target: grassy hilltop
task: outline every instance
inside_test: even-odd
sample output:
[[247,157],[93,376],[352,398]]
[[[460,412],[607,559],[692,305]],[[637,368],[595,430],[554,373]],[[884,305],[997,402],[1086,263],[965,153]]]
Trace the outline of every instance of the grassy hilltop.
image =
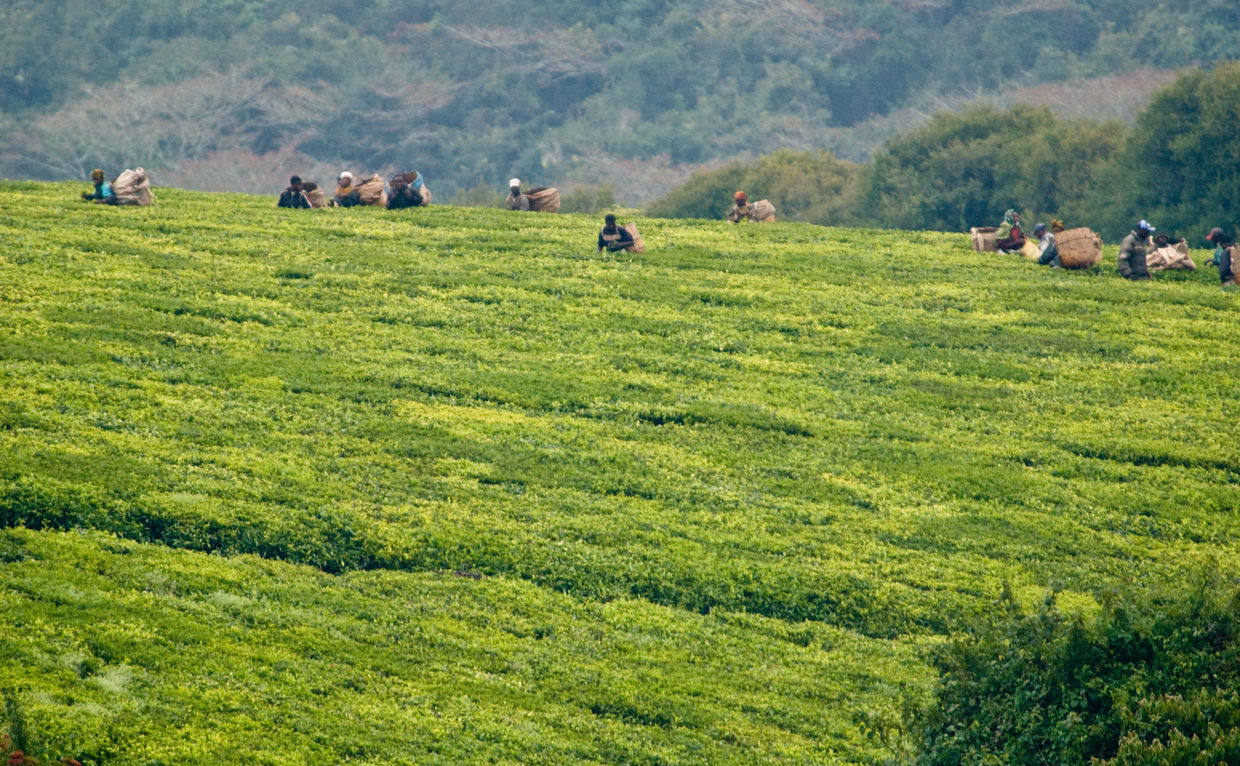
[[1138,285],[1114,277],[1113,248],[1097,273],[1063,272],[969,250],[965,235],[641,220],[647,254],[595,255],[595,219],[472,209],[279,211],[270,198],[157,190],[157,207],[121,210],[75,202],[79,186],[0,183],[0,689],[17,702],[39,754],[107,764],[288,763],[875,763],[885,752],[865,724],[894,716],[903,696],[921,697],[933,679],[919,652],[992,608],[1005,580],[1029,601],[1051,588],[1085,611],[1116,583],[1170,582],[1203,565],[1240,575],[1240,453],[1234,395],[1240,297],[1219,291],[1213,273],[1165,275]]

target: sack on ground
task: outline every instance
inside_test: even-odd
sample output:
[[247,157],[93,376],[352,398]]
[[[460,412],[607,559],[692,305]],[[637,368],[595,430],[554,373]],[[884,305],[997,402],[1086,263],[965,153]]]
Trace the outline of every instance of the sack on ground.
[[1060,263],[1063,268],[1077,269],[1090,268],[1099,262],[1102,257],[1102,238],[1089,228],[1081,227],[1064,231],[1056,235],[1056,244],[1060,259]]
[[530,201],[530,210],[535,211],[557,213],[560,207],[560,195],[557,188],[553,187],[542,187],[529,190],[526,193]]
[[623,226],[633,238],[633,245],[625,249],[630,252],[637,253],[645,253],[644,239],[633,222],[629,222]]
[[970,233],[973,249],[979,252],[997,252],[996,237],[997,227],[974,227],[970,229]]
[[768,200],[764,199],[758,201],[753,204],[750,216],[751,220],[755,222],[775,222],[775,206]]
[[150,189],[149,180],[144,169],[140,167],[133,169],[127,169],[121,173],[113,183],[113,189],[116,199],[116,204],[123,205],[150,206],[154,199]]
[[385,189],[385,182],[377,173],[358,186],[357,189],[359,204],[363,205],[386,206],[387,200]]
[[1020,254],[1026,258],[1035,261],[1039,260],[1041,253],[1037,244],[1030,240],[1026,239],[1020,250]]
[[315,208],[322,208],[328,206],[328,200],[325,191],[316,184],[309,183],[304,186],[304,192],[312,207]]
[[1191,259],[1187,242],[1182,241],[1174,245],[1167,245],[1154,249],[1147,254],[1147,268],[1152,271],[1169,270],[1196,270],[1196,265]]

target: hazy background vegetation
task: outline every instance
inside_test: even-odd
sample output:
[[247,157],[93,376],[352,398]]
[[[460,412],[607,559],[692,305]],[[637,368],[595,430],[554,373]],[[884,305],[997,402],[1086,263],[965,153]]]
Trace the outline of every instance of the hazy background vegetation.
[[[514,174],[537,184],[592,188],[580,202],[601,198],[642,205],[677,187],[694,172],[755,160],[778,150],[806,152],[831,166],[821,186],[835,194],[844,166],[821,159],[820,149],[852,162],[867,162],[884,141],[925,124],[932,114],[981,102],[1001,109],[1018,104],[1042,105],[1063,117],[1132,120],[1155,90],[1185,68],[1211,65],[1240,51],[1236,6],[1227,0],[1190,0],[1152,5],[1131,0],[1071,0],[1050,4],[962,0],[814,1],[804,0],[629,0],[605,5],[535,0],[503,8],[476,1],[156,0],[142,3],[18,0],[0,9],[0,176],[79,179],[93,167],[146,166],[160,183],[200,189],[273,190],[293,171],[325,181],[345,166],[359,172],[417,166],[442,198],[480,199]],[[1059,128],[1041,113],[1028,125],[1012,125],[990,138],[1032,147],[1046,131],[1062,137],[1066,156],[1105,157],[1115,150],[1117,127]],[[883,184],[871,183],[864,210],[878,203],[876,223],[928,216],[920,225],[959,226],[959,204],[918,199],[907,209],[891,206]],[[786,199],[780,207],[803,220],[846,218],[841,203]],[[1031,150],[1020,171],[1042,168],[1047,160]],[[935,218],[934,205],[952,205],[952,214]],[[879,152],[899,164],[899,145]],[[1051,202],[1074,201],[1082,192],[1067,191]]]

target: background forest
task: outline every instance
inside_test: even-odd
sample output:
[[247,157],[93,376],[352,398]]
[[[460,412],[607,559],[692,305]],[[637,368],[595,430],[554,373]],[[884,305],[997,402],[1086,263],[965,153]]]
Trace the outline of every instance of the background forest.
[[[92,168],[143,164],[161,183],[189,188],[271,191],[293,170],[327,181],[344,166],[360,171],[418,167],[444,199],[480,199],[510,176],[592,191],[585,197],[643,205],[683,183],[693,172],[756,159],[780,150],[811,152],[832,167],[821,188],[836,188],[840,164],[819,151],[853,162],[867,162],[883,142],[924,124],[932,114],[980,102],[1002,109],[1018,104],[1049,106],[1058,117],[1130,120],[1179,69],[1211,65],[1240,51],[1239,13],[1231,0],[1183,0],[1155,5],[1128,0],[1068,0],[1052,3],[995,2],[991,0],[889,0],[885,2],[782,0],[632,0],[604,5],[533,0],[503,8],[474,0],[409,2],[345,0],[152,0],[142,3],[17,0],[0,9],[0,176],[49,179],[81,178]],[[1057,127],[1049,113],[1039,112],[1008,126],[1018,144],[1058,130],[1071,156],[1111,156],[1122,141],[1118,126]],[[881,211],[872,224],[960,228],[959,201],[920,199],[918,209],[894,209],[884,183],[872,183],[862,209]],[[805,220],[841,220],[844,203],[786,199],[781,207]],[[880,152],[880,171],[919,147],[903,138]],[[1031,150],[1021,163],[1022,173],[1050,159]]]

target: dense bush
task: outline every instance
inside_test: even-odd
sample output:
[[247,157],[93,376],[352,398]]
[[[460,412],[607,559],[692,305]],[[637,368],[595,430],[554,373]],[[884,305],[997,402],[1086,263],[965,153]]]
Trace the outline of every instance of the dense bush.
[[752,200],[769,198],[776,207],[780,219],[846,226],[855,218],[856,186],[860,168],[856,164],[840,160],[826,152],[796,152],[782,149],[748,164],[734,163],[719,169],[696,174],[687,183],[651,204],[646,211],[653,216],[684,218],[722,218],[731,206],[734,192],[739,189],[748,191]]
[[1100,168],[1116,153],[1125,135],[1121,124],[1057,119],[1048,109],[1018,106],[1005,111],[990,107],[937,115],[927,126],[888,142],[869,169],[861,207],[871,224],[894,228],[962,231],[971,226],[996,224],[1007,207],[1021,209],[1027,218],[1056,216],[1067,220],[1080,219],[1081,201],[1095,190]]
[[1110,196],[1094,201],[1100,219],[1109,230],[1122,231],[1143,217],[1172,232],[1201,236],[1214,226],[1234,226],[1240,213],[1240,61],[1219,67],[1211,72],[1191,71],[1157,93],[1135,123],[1113,174],[1117,180]]
[[1027,220],[1060,218],[1070,226],[1091,226],[1113,242],[1143,217],[1175,235],[1194,237],[1214,226],[1234,227],[1234,211],[1240,208],[1240,130],[1240,62],[1205,72],[1192,70],[1158,92],[1131,129],[1120,123],[1058,118],[1044,107],[1018,106],[1006,109],[989,106],[936,114],[927,125],[887,141],[872,163],[860,168],[822,154],[777,152],[746,164],[738,163],[698,174],[648,207],[652,214],[673,217],[720,217],[736,187],[771,198],[787,218],[823,223],[850,223],[888,228],[961,231],[976,225],[995,225],[1008,207],[1021,210]]
[[922,766],[962,766],[1001,763],[1057,765],[1095,763],[1113,766],[1240,763],[1240,597],[1240,590],[1204,576],[1194,586],[1149,597],[1116,597],[1094,618],[1059,610],[1050,599],[1032,613],[1018,608],[1008,597],[996,617],[966,637],[947,644],[934,654],[933,662],[940,675],[933,703],[916,725]]

